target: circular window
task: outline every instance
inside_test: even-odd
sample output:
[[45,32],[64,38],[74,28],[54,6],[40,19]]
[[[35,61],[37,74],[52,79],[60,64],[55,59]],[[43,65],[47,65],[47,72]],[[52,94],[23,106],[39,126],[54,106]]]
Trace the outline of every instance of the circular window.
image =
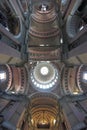
[[54,65],[46,62],[42,62],[38,64],[31,70],[31,75],[30,75],[32,86],[34,86],[34,88],[41,90],[49,90],[55,87],[58,83],[58,71],[55,66],[52,66]]

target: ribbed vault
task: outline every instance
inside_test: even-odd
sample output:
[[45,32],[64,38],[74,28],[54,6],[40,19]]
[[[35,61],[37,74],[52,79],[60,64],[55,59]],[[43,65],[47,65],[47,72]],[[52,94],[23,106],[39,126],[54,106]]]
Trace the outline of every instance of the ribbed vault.
[[41,94],[39,93],[37,94],[32,96],[30,101],[31,103],[31,111],[30,109],[31,113],[31,123],[33,127],[38,127],[38,125],[43,125],[41,126],[48,125],[50,126],[50,128],[55,127],[56,123],[57,125],[58,117],[57,118],[59,110],[58,107],[59,109],[59,105],[56,97],[53,95],[45,93]]

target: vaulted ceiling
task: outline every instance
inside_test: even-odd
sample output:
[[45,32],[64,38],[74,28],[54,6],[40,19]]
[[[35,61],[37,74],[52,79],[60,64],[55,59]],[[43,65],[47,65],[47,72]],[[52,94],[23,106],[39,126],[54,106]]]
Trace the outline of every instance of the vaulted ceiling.
[[[29,118],[29,125],[36,128],[43,127],[39,125],[47,125],[48,128],[56,128],[54,129],[60,128],[60,122],[64,122],[65,117],[63,117],[65,113],[67,113],[69,107],[73,106],[72,102],[78,100],[82,98],[86,99],[87,87],[86,89],[87,83],[87,44],[87,33],[87,1],[85,0],[25,0],[4,0],[0,2],[0,90],[2,97],[18,101],[22,100],[26,102],[28,106],[27,110]],[[72,103],[67,107],[64,102],[63,97],[67,98],[67,101],[65,99],[65,102],[69,101]],[[60,102],[63,98],[63,103]],[[68,129],[74,125],[70,124],[71,125]],[[64,128],[61,125],[61,130]],[[63,109],[60,109],[62,105]],[[65,111],[63,110],[65,106]]]

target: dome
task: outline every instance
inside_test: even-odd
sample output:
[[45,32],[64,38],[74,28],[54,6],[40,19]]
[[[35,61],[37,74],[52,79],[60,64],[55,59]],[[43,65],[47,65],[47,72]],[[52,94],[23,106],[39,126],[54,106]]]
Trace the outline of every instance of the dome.
[[31,81],[33,85],[35,88],[39,88],[41,90],[46,90],[51,88],[55,88],[53,87],[56,86],[58,79],[58,71],[54,65],[50,63],[44,62],[40,62],[42,63],[39,63],[35,66],[33,70],[31,70]]

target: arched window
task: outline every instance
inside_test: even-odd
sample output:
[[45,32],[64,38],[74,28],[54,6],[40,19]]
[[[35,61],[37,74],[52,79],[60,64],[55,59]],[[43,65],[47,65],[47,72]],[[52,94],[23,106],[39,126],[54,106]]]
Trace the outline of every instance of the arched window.
[[0,80],[1,82],[6,80],[6,72],[2,71],[0,71]]
[[87,71],[86,71],[82,73],[82,82],[86,84],[87,84]]

